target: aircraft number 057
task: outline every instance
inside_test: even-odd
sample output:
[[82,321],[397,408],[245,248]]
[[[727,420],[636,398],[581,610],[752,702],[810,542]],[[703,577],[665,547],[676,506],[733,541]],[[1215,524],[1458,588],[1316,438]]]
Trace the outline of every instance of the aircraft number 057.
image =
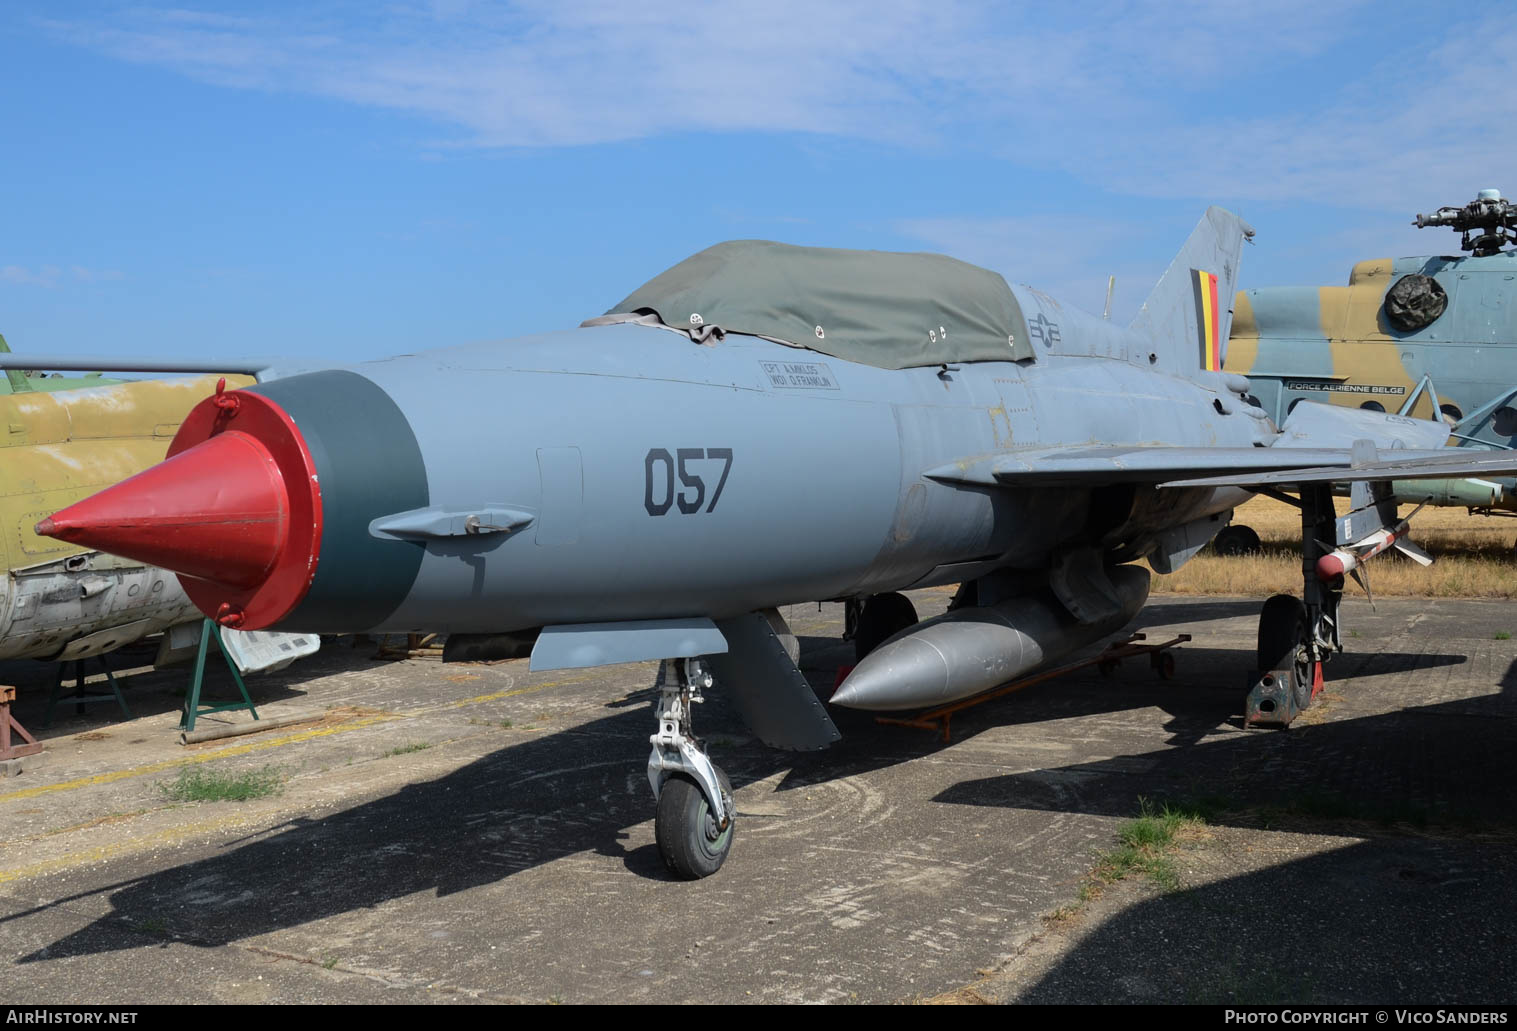
[[[666,449],[656,448],[648,451],[645,460],[645,507],[650,516],[665,516],[675,505],[682,514],[696,514],[705,505],[705,512],[712,512],[719,501],[733,463],[733,450],[729,448],[678,448],[673,455]],[[691,468],[691,463],[707,463],[713,461],[722,461],[720,474],[707,505],[707,482]],[[676,492],[676,476],[681,487]]]

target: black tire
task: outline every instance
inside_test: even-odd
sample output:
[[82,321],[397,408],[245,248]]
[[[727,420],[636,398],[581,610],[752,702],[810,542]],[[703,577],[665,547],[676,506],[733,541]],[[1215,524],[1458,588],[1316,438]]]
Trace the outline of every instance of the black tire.
[[1298,709],[1303,711],[1309,707],[1312,701],[1312,692],[1314,684],[1310,678],[1314,676],[1315,671],[1308,666],[1306,670],[1308,677],[1298,677],[1293,687],[1295,704]]
[[1293,595],[1277,595],[1268,599],[1262,608],[1258,627],[1257,650],[1258,670],[1265,671],[1289,667],[1294,671],[1299,680],[1303,673],[1303,664],[1296,658],[1307,633],[1305,605]]
[[[735,830],[735,814],[730,807],[727,827],[720,831],[716,829],[710,806],[698,785],[685,774],[674,774],[665,781],[658,801],[655,823],[656,844],[666,866],[673,875],[684,880],[697,880],[714,874],[723,864],[730,850]],[[726,795],[731,798],[730,781],[718,767],[717,776]]]
[[864,602],[854,636],[854,642],[857,660],[861,661],[884,641],[895,634],[916,624],[919,620],[914,606],[907,597],[899,593],[887,593],[868,597]]
[[1240,525],[1231,525],[1222,529],[1214,538],[1213,549],[1217,554],[1230,557],[1256,554],[1261,551],[1261,541],[1257,533],[1248,526]]

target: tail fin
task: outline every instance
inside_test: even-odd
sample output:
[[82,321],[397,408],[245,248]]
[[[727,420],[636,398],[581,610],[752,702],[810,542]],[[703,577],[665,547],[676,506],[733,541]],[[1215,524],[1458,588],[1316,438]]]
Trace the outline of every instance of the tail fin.
[[1143,305],[1130,327],[1151,337],[1158,367],[1179,375],[1189,375],[1199,370],[1221,370],[1231,323],[1241,248],[1245,238],[1252,238],[1255,230],[1234,214],[1216,206],[1209,208]]
[[[5,373],[9,387],[9,392],[0,388],[0,393],[8,392],[12,393],[27,392],[31,390],[31,386],[24,371],[16,369],[7,369]],[[0,333],[0,353],[10,353],[10,349],[3,335]]]

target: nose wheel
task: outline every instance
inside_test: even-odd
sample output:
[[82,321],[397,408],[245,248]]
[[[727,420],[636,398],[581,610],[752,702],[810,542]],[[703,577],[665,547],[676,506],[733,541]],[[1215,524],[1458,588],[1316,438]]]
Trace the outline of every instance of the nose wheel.
[[729,778],[707,756],[704,743],[693,735],[691,722],[692,706],[703,701],[701,692],[714,681],[699,658],[666,660],[659,673],[658,732],[650,738],[653,747],[648,764],[648,777],[656,799],[655,838],[659,853],[669,871],[681,879],[694,880],[713,875],[723,864],[733,843],[735,811]]
[[682,880],[696,880],[714,874],[723,864],[731,847],[734,834],[734,824],[731,818],[731,788],[726,773],[714,766],[729,814],[724,826],[719,822],[705,796],[692,779],[682,775],[673,775],[667,779],[659,796],[655,824],[655,838],[660,855],[669,871]]

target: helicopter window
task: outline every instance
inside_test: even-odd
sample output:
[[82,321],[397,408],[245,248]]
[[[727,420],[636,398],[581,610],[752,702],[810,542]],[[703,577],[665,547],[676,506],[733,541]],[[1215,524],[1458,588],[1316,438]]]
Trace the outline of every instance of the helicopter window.
[[1361,409],[1376,412],[1385,412],[1384,406],[1378,402],[1374,401],[1366,401],[1359,406]]
[[1495,412],[1493,418],[1493,429],[1497,435],[1510,437],[1517,436],[1517,410],[1509,406],[1504,406]]
[[1294,408],[1306,399],[1298,397],[1291,401],[1287,408],[1287,415],[1293,412]]
[[1440,406],[1440,411],[1448,423],[1453,424],[1460,422],[1463,418],[1462,410],[1458,406],[1451,403],[1445,403]]

